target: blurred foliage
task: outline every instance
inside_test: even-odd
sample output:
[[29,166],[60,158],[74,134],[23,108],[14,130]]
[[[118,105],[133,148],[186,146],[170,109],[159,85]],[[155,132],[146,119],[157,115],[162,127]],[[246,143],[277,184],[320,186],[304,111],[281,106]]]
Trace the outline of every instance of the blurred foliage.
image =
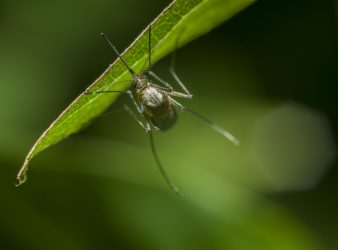
[[[0,237],[1,249],[236,249],[296,249],[334,249],[338,247],[337,186],[336,135],[338,123],[336,90],[337,76],[337,31],[336,6],[334,1],[285,1],[279,0],[259,1],[223,25],[179,50],[177,56],[177,71],[194,96],[193,100],[184,103],[230,130],[241,140],[241,147],[235,147],[190,115],[181,113],[176,127],[165,133],[156,133],[156,141],[161,159],[172,177],[185,193],[185,199],[178,199],[167,187],[159,174],[151,154],[147,136],[129,116],[123,113],[101,117],[85,130],[50,149],[32,161],[30,182],[16,189],[12,183],[25,155],[33,142],[58,114],[101,73],[114,58],[99,36],[100,31],[107,33],[119,48],[125,48],[169,2],[152,0],[136,1],[65,1],[54,2],[34,0],[27,2],[5,1],[0,2],[0,81],[3,93],[0,99],[0,192],[2,199],[0,210]],[[168,60],[164,59],[155,66],[154,71],[168,80]],[[129,100],[121,96],[110,110],[116,110]]]

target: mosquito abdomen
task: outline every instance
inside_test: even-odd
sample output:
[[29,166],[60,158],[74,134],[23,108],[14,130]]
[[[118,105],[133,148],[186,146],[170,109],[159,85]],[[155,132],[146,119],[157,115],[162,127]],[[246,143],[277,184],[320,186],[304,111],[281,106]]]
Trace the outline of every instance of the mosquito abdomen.
[[162,131],[165,131],[171,128],[175,123],[177,119],[177,116],[176,111],[173,107],[172,109],[170,109],[169,113],[164,114],[166,115],[156,116],[150,117],[150,119],[154,126],[158,128]]

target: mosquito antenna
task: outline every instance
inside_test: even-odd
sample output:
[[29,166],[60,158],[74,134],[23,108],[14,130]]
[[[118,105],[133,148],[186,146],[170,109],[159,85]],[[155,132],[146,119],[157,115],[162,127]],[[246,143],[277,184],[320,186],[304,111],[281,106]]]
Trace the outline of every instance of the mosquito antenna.
[[217,124],[213,122],[207,118],[196,112],[187,108],[183,109],[186,111],[187,111],[192,114],[199,118],[205,122],[213,129],[217,132],[225,137],[237,146],[240,144],[239,140],[236,139],[234,135],[233,135],[228,131],[223,128]]
[[127,68],[128,70],[132,75],[133,76],[135,76],[135,73],[124,60],[120,54],[115,47],[104,33],[99,34],[103,37],[114,51],[116,54],[121,60]]
[[167,174],[161,163],[157,154],[157,153],[154,142],[153,135],[151,131],[149,131],[150,141],[152,152],[154,156],[155,160],[162,175],[166,182],[172,190],[173,191],[179,196],[183,196],[183,195],[179,190],[173,183]]
[[148,61],[149,61],[149,68],[150,70],[152,66],[151,57],[151,25],[149,25],[148,34],[148,56],[142,68],[141,72],[143,72],[143,70]]

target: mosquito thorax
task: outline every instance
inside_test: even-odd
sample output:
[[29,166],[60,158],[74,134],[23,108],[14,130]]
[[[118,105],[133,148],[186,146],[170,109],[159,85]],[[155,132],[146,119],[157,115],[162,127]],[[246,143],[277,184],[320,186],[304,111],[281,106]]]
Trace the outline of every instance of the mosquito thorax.
[[146,76],[143,74],[135,74],[133,78],[132,84],[135,88],[140,90],[146,88],[148,85],[148,80],[147,76]]

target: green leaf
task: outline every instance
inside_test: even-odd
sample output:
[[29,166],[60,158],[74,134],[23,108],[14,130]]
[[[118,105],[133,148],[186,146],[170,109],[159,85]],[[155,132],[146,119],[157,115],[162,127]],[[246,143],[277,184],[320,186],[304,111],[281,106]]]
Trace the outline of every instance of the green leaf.
[[[204,34],[231,17],[255,1],[253,0],[176,0],[164,9],[160,15],[151,23],[152,29],[152,61],[156,62],[174,50],[178,35],[179,35],[178,48],[192,40]],[[105,111],[117,98],[119,94],[86,95],[84,91],[80,96],[73,101],[46,130],[35,143],[27,155],[23,165],[18,174],[17,179],[17,184],[19,185],[26,181],[26,174],[30,160],[41,151],[78,131],[95,118]],[[126,68],[118,58],[87,90],[94,91],[102,88],[106,85],[106,90],[117,90],[128,89],[130,82],[120,82],[131,78]],[[140,71],[148,56],[148,36],[146,28],[122,54],[124,59],[136,72]]]

